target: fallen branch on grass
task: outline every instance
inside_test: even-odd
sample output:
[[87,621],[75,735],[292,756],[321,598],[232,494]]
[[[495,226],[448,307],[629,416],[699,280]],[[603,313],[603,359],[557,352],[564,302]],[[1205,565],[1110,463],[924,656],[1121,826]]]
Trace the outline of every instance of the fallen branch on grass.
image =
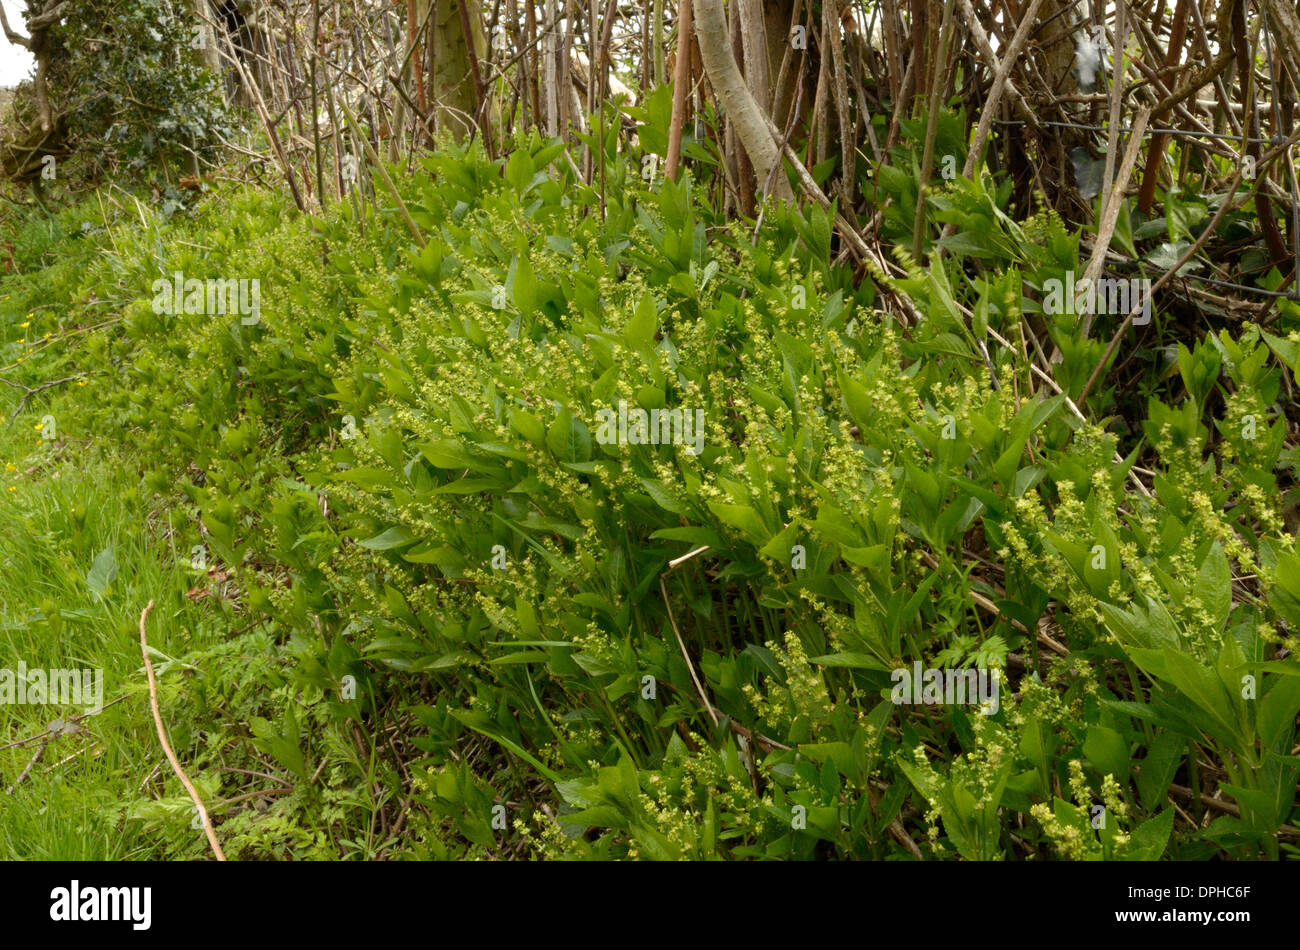
[[8,788],[6,794],[12,795],[17,787],[23,783],[34,767],[41,759],[53,735],[52,731],[47,731],[42,737],[41,743],[34,754],[28,762],[26,766],[12,785]]
[[159,738],[167,758],[173,770],[186,789],[194,803],[213,853],[218,861],[225,861],[226,858],[218,840],[203,802],[196,789],[182,768],[169,743],[159,710],[156,681],[149,653],[146,630],[146,620],[155,603],[151,599],[141,613],[139,624],[141,646],[148,680],[151,709]]
[[32,387],[0,376],[0,382],[15,388],[25,390],[24,395],[7,423],[11,426],[32,396],[40,392],[61,384],[85,377],[88,373],[79,373],[74,375],[46,382]]

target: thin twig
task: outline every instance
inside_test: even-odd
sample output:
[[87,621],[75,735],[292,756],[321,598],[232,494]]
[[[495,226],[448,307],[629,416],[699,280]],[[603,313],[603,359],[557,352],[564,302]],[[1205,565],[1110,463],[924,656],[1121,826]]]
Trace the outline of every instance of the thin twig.
[[991,124],[1007,84],[1010,71],[1026,42],[1030,32],[1036,21],[1036,14],[1043,0],[1033,0],[1023,15],[1019,26],[996,69],[992,84],[977,126],[976,134],[971,144],[963,170],[963,178],[971,176],[991,130]]
[[47,731],[42,737],[41,743],[23,770],[15,781],[7,790],[7,795],[12,795],[17,787],[25,781],[34,766],[39,762],[54,734],[53,731]]
[[182,768],[168,740],[159,709],[156,680],[149,653],[149,647],[147,642],[146,621],[155,604],[152,598],[141,613],[139,624],[141,647],[148,680],[151,708],[157,731],[162,747],[173,770],[191,797],[204,828],[210,846],[218,862],[227,860],[216,836],[212,824],[200,795]]
[[717,713],[707,695],[696,671],[695,666],[688,652],[683,638],[674,618],[663,576],[660,575],[660,585],[668,615],[669,620],[684,658],[685,658],[693,683],[715,727],[721,723]]
[[30,387],[23,384],[0,376],[0,382],[15,388],[24,389],[25,393],[10,418],[8,425],[11,426],[26,405],[31,396],[35,394],[58,385],[84,377],[89,374],[83,372],[63,378],[42,383],[34,387]]

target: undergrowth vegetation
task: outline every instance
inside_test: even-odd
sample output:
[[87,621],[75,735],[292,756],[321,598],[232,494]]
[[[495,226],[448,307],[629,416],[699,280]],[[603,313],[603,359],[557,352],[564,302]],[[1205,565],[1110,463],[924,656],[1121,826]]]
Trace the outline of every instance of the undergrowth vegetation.
[[[0,627],[8,665],[103,667],[107,710],[54,741],[0,820],[4,851],[24,855],[46,828],[69,856],[202,857],[188,796],[161,762],[145,697],[136,624],[145,600],[158,601],[149,630],[171,741],[205,796],[230,857],[334,857],[1190,859],[1297,855],[1300,553],[1296,551],[1294,409],[1300,318],[1285,301],[1274,323],[1194,327],[1164,312],[1125,338],[1143,369],[1138,383],[1084,392],[1104,346],[1043,305],[1047,286],[1082,270],[1079,235],[1049,211],[1015,222],[993,177],[956,178],[930,199],[952,231],[920,261],[899,252],[905,276],[856,274],[834,254],[828,212],[768,208],[759,227],[717,213],[688,178],[646,186],[611,134],[603,189],[583,186],[551,143],[525,139],[503,160],[447,145],[367,203],[305,218],[281,194],[225,186],[168,218],[118,193],[47,218],[12,223],[20,273],[3,281],[4,480],[0,490]],[[177,275],[260,280],[260,317],[157,312],[153,282]],[[985,670],[999,686],[993,705],[897,702],[895,670]],[[911,248],[921,127],[879,175],[898,211],[882,223],[890,244]],[[873,303],[881,292],[911,299],[911,325],[885,320]],[[2,707],[14,739],[46,728],[39,714]],[[6,748],[0,775],[14,785],[36,748]],[[1131,240],[1186,239],[1167,221]],[[42,807],[85,815],[56,833]]]

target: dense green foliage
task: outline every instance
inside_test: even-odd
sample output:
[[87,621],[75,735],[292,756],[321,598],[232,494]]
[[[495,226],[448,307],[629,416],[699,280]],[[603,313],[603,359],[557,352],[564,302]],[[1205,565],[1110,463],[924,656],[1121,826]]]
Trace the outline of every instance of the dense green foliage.
[[[198,47],[212,35],[201,32],[187,4],[161,0],[77,0],[49,30],[46,80],[53,128],[47,136],[36,136],[40,152],[59,159],[56,166],[44,168],[34,182],[54,196],[74,195],[110,176],[119,182],[155,180],[173,204],[180,198],[175,191],[176,179],[187,171],[193,173],[216,157],[218,147],[232,136],[242,120],[225,105],[220,78],[202,65]],[[24,140],[39,128],[35,82],[29,81],[19,87],[12,111],[0,116],[0,139]]]
[[186,147],[210,155],[231,122],[220,93],[219,78],[201,67],[195,47],[204,38],[186,5],[160,0],[106,2],[86,3],[60,26],[59,42],[68,52],[52,81],[60,91],[79,154],[97,165],[96,171],[123,171],[157,159],[175,159]]
[[[992,179],[955,180],[933,198],[938,218],[957,225],[946,256],[865,282],[835,259],[827,213],[769,210],[757,233],[714,212],[686,180],[644,186],[638,157],[615,156],[611,137],[604,194],[575,180],[556,145],[525,141],[504,161],[445,147],[359,212],[342,204],[320,219],[291,216],[283,196],[223,189],[170,221],[139,204],[83,207],[21,233],[22,275],[5,281],[1,360],[25,386],[82,373],[75,383],[36,394],[18,417],[0,520],[46,542],[53,565],[22,568],[7,545],[0,571],[86,573],[110,540],[95,522],[115,513],[25,482],[100,459],[139,538],[121,579],[79,600],[74,625],[105,611],[128,638],[144,599],[158,599],[154,645],[166,655],[164,710],[179,755],[218,807],[218,830],[230,856],[908,857],[1180,859],[1295,855],[1300,559],[1284,494],[1294,486],[1295,455],[1284,446],[1300,336],[1290,304],[1273,327],[1226,326],[1194,335],[1163,315],[1141,336],[1142,387],[1105,389],[1074,409],[1103,344],[1073,338],[1075,320],[1040,315],[1060,356],[1058,394],[1030,371],[1020,317],[1041,309],[1046,282],[1081,270],[1079,236],[1049,212],[1014,223]],[[998,711],[891,703],[891,671],[913,664],[1000,671]],[[142,790],[96,821],[136,823],[145,852],[194,857],[205,850],[178,782],[165,774],[166,795],[151,801]],[[261,318],[154,312],[152,282],[173,275],[261,280]],[[601,413],[620,406],[703,412],[703,451],[679,444],[606,444]],[[74,608],[5,590],[0,621],[9,632],[59,622]],[[918,188],[905,172],[880,169],[900,208],[884,229],[907,247]],[[921,320],[903,328],[872,309],[877,286],[909,296]],[[138,653],[108,690],[139,698]],[[149,731],[145,715],[87,722],[88,729]],[[42,441],[36,422],[49,412],[61,435]],[[0,766],[11,782],[27,758],[18,752]],[[415,244],[399,204],[422,233]]]

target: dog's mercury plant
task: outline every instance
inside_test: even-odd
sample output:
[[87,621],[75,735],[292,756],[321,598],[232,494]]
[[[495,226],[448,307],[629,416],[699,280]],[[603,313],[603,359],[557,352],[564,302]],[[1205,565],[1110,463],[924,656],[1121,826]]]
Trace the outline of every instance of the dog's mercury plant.
[[[4,503],[22,513],[0,537],[2,562],[67,576],[38,615],[0,587],[2,622],[41,643],[82,622],[138,646],[121,598],[146,583],[170,591],[186,632],[158,631],[175,665],[163,673],[162,709],[207,801],[232,803],[214,815],[227,852],[242,857],[849,858],[1280,857],[1292,843],[1279,829],[1295,822],[1295,650],[1300,608],[1286,386],[1294,386],[1293,315],[1208,336],[1181,327],[1163,298],[1121,346],[1123,367],[1081,395],[1107,341],[1078,338],[1078,317],[1043,305],[1052,282],[1087,269],[1080,233],[1047,209],[1015,222],[1005,187],[989,175],[936,177],[927,196],[956,228],[944,254],[904,255],[866,280],[843,262],[829,214],[769,207],[757,233],[711,206],[712,185],[640,175],[651,133],[607,165],[603,207],[551,143],[521,140],[493,161],[479,148],[439,148],[393,183],[420,230],[421,245],[390,199],[295,217],[286,198],[222,185],[218,200],[171,220],[88,207],[67,228],[89,251],[5,284],[22,323],[3,339],[28,386],[70,375],[41,361],[67,358],[85,377],[34,395],[5,430]],[[154,313],[151,282],[176,275],[257,275],[264,322],[253,328],[180,306]],[[191,802],[165,780],[109,816],[152,837],[140,850],[197,858]],[[922,669],[997,673],[997,707],[912,703],[891,701],[893,671]],[[899,161],[879,167],[882,240],[912,247],[916,129],[902,129]],[[1241,790],[1235,823],[1187,821],[1181,792],[1200,763],[1203,794]],[[94,453],[114,459],[91,503],[40,474]],[[27,345],[61,328],[37,302],[58,301],[68,320],[89,300],[126,302],[53,345]],[[133,552],[116,580],[91,570],[118,528]],[[250,725],[219,747],[206,739],[214,709]],[[965,157],[945,115],[935,154]],[[227,767],[274,776],[267,794]],[[36,428],[46,414],[59,421],[52,440]]]

